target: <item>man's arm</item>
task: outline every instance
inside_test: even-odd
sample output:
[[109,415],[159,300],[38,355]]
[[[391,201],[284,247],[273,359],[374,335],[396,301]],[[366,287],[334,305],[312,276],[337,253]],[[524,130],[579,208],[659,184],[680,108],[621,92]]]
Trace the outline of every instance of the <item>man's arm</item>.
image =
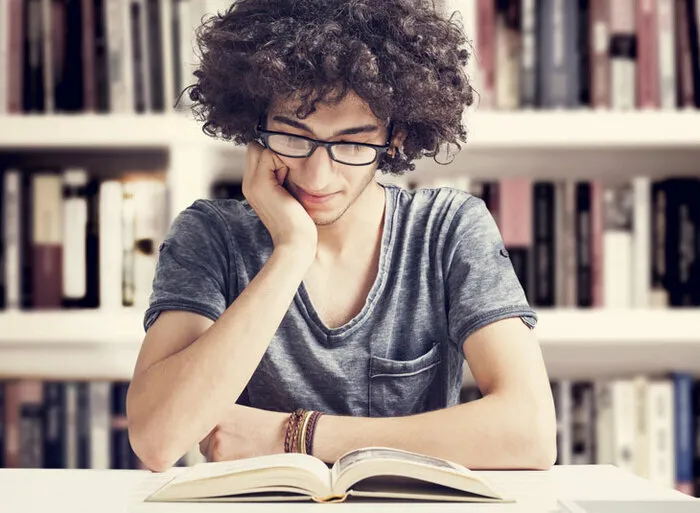
[[262,358],[312,260],[293,248],[284,248],[275,250],[256,277],[215,323],[201,316],[185,312],[164,312],[147,332],[127,395],[127,410],[130,440],[136,454],[151,470],[164,471],[213,429],[243,390]]
[[453,407],[417,415],[389,418],[368,418],[323,416],[319,419],[314,437],[313,454],[327,462],[332,462],[349,450],[367,446],[387,446],[432,455],[460,463],[469,468],[512,468],[545,469],[552,467],[556,458],[556,421],[551,389],[538,342],[533,332],[518,319],[508,319],[491,324],[473,333],[464,343],[465,357],[484,398]]

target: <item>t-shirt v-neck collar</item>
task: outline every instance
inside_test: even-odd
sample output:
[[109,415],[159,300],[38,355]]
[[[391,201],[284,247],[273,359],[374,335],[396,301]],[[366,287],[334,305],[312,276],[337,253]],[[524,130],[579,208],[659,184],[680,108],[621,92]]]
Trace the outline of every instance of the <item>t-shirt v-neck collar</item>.
[[329,337],[341,337],[349,334],[362,324],[365,319],[371,314],[384,289],[392,244],[393,236],[393,228],[395,224],[396,206],[395,196],[396,188],[392,186],[382,185],[385,193],[385,208],[377,275],[364,303],[363,307],[358,314],[342,326],[335,328],[329,328],[319,316],[312,302],[303,280],[295,296],[295,301],[301,312],[312,328],[322,336]]

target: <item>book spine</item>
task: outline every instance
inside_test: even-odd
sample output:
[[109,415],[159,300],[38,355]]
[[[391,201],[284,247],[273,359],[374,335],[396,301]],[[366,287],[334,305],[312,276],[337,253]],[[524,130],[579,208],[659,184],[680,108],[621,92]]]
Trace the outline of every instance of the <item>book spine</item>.
[[693,99],[692,106],[700,108],[700,6],[698,0],[687,0],[687,17],[689,28],[689,45],[691,56],[692,75],[693,87]]
[[541,41],[539,48],[540,71],[539,82],[540,88],[539,95],[541,108],[563,108],[567,106],[568,90],[568,83],[567,68],[565,60],[567,47],[565,29],[565,6],[563,0],[542,0],[540,13]]
[[647,397],[647,422],[649,433],[648,437],[649,465],[649,479],[669,488],[673,488],[675,484],[674,443],[674,432],[673,391],[672,383],[668,380],[650,381]]
[[634,383],[631,379],[622,379],[613,381],[612,388],[613,437],[614,451],[614,464],[620,468],[635,473],[637,455],[635,439],[637,424],[637,406]]
[[43,437],[44,449],[44,468],[65,468],[67,460],[65,452],[66,437],[65,426],[66,401],[64,384],[60,382],[47,381],[43,384],[44,388],[45,406],[45,420]]
[[122,0],[106,0],[106,22],[107,28],[108,62],[110,112],[117,113],[129,113],[134,111],[134,96],[133,75],[131,68],[133,60],[130,27],[130,3]]
[[496,21],[495,2],[492,0],[477,0],[478,29],[477,32],[477,54],[479,57],[479,76],[481,79],[482,94],[480,96],[480,107],[486,109],[492,109],[495,105],[496,63]]
[[667,194],[665,184],[655,181],[651,186],[652,199],[651,212],[652,219],[651,226],[651,290],[649,300],[651,306],[657,308],[666,308],[669,304],[669,295],[666,287],[667,281],[666,247],[667,243]]
[[658,33],[656,20],[657,16],[657,0],[638,0],[636,6],[637,40],[637,63],[636,70],[637,104],[640,109],[657,109],[660,103],[659,82]]
[[591,20],[589,25],[591,46],[591,100],[593,108],[605,109],[611,107],[610,92],[610,32],[608,0],[591,0],[590,15]]
[[566,82],[564,88],[565,107],[572,108],[579,107],[582,92],[581,87],[581,68],[582,64],[581,53],[579,45],[583,39],[578,35],[580,26],[579,21],[581,0],[579,2],[571,1],[566,1],[563,6],[564,24],[565,61],[564,65]]
[[3,34],[0,37],[0,73],[5,78],[0,81],[0,114],[4,114],[8,111],[9,101],[9,86],[7,77],[11,70],[9,66],[9,51],[8,53],[9,43],[10,24],[9,17],[9,3],[5,2],[0,5],[0,34]]
[[7,0],[8,20],[8,30],[9,40],[8,49],[7,74],[6,74],[8,93],[8,112],[16,114],[23,111],[24,67],[24,63],[27,58],[24,42],[26,26],[23,20],[23,12],[24,6],[21,0]]
[[175,60],[175,54],[178,48],[178,42],[176,38],[178,33],[175,21],[176,15],[174,3],[170,0],[161,0],[159,5],[161,16],[162,49],[163,97],[163,111],[170,112],[173,110],[175,94],[175,79],[176,69],[179,69],[179,60]]
[[86,280],[87,276],[87,225],[88,219],[87,196],[88,175],[83,169],[66,169],[63,174],[63,224],[68,229],[63,230],[63,294],[64,306],[83,306],[82,302],[86,296],[87,288]]
[[595,417],[593,387],[590,382],[579,382],[572,385],[572,450],[571,463],[583,465],[595,463],[594,453],[595,435]]
[[496,31],[496,65],[497,69],[496,80],[496,99],[498,108],[504,110],[513,110],[518,108],[519,94],[519,69],[520,47],[519,25],[520,21],[519,6],[520,0],[501,0],[497,2]]
[[575,223],[576,251],[576,265],[577,287],[576,285],[577,299],[576,304],[580,307],[591,307],[593,304],[593,294],[592,287],[593,283],[592,270],[592,234],[591,211],[591,190],[590,183],[586,182],[580,182],[576,184],[576,219]]
[[632,260],[632,227],[633,193],[631,183],[609,185],[605,191],[605,208],[604,259],[605,307],[616,308],[629,308],[632,304],[632,274],[630,270],[630,264]]
[[634,5],[632,0],[616,0],[610,2],[610,22],[611,32],[610,49],[611,71],[611,98],[612,108],[616,110],[633,110],[636,105],[636,76],[637,42],[635,23]]
[[90,458],[91,454],[90,447],[91,442],[90,435],[90,394],[89,383],[84,381],[76,384],[76,396],[77,394],[76,406],[76,467],[82,469],[91,469],[91,464]]
[[4,225],[4,272],[5,296],[4,300],[5,310],[18,310],[21,305],[21,211],[21,203],[22,195],[21,188],[20,171],[16,169],[10,169],[4,173],[4,196],[2,217]]
[[604,256],[604,186],[601,180],[592,180],[591,185],[591,243],[592,291],[593,307],[602,307],[604,304],[604,296],[605,286],[603,274]]
[[97,26],[96,19],[96,2],[93,0],[82,0],[81,6],[82,14],[82,45],[83,67],[82,72],[83,104],[84,110],[88,112],[93,112],[97,110],[97,51],[96,30]]
[[677,106],[683,108],[694,108],[693,60],[693,53],[691,49],[691,26],[689,17],[690,3],[685,0],[676,0],[675,7],[676,33],[676,62],[678,71],[677,92]]
[[122,206],[123,200],[122,184],[114,180],[101,182],[99,196],[99,304],[101,308],[118,308],[122,306],[122,284],[124,251],[123,246]]
[[[148,54],[148,66],[147,73],[150,79],[149,81],[150,107],[153,112],[164,112],[165,106],[164,45],[164,23],[171,23],[164,16],[164,11],[162,7],[166,2],[162,0],[146,0],[144,18],[146,25],[144,35],[144,39]],[[165,43],[169,48],[169,41]]]
[[499,182],[500,196],[500,227],[504,243],[516,274],[525,293],[528,298],[532,292],[531,285],[531,264],[530,253],[532,245],[532,183],[530,178],[504,178]]
[[6,403],[6,386],[5,382],[0,381],[0,469],[6,468],[5,455],[4,449],[6,444],[6,423],[5,419]]
[[78,403],[77,390],[77,382],[64,382],[66,401],[65,399],[66,409],[64,420],[65,422],[64,454],[66,455],[65,468],[72,469],[78,468],[77,414]]
[[[700,380],[696,380],[694,384],[693,393],[693,420],[695,433],[694,464],[694,474],[695,478],[694,491],[695,497],[700,497]],[[671,477],[673,478],[676,469],[671,465]],[[673,431],[673,424],[671,420],[670,430]],[[672,404],[672,396],[668,403]],[[670,447],[674,447],[672,443]]]
[[110,112],[110,81],[109,62],[110,54],[109,45],[107,40],[108,22],[106,18],[106,3],[110,0],[94,0],[94,68],[95,76],[94,80],[95,88],[95,108],[97,112],[102,113]]
[[676,489],[692,496],[694,479],[693,472],[694,450],[692,438],[694,432],[692,410],[692,393],[693,379],[692,375],[684,373],[674,373],[672,377],[674,389],[675,453],[676,466],[675,473],[675,480]]
[[33,176],[33,207],[34,211],[33,224],[32,272],[33,304],[34,308],[45,308],[56,309],[61,307],[62,285],[62,246],[63,232],[61,211],[62,203],[61,178],[57,175],[40,173]]
[[594,384],[595,408],[595,462],[598,464],[613,464],[615,459],[614,447],[613,398],[612,390],[613,384],[611,381],[596,381]]
[[111,458],[112,468],[117,469],[131,469],[135,467],[135,463],[136,457],[130,445],[128,433],[128,422],[126,414],[126,398],[128,387],[127,383],[117,382],[113,384],[112,393],[112,413],[111,434],[110,438],[111,442]]
[[572,394],[572,384],[570,380],[563,379],[557,381],[554,391],[555,400],[557,415],[557,465],[570,465],[572,461],[572,420],[571,416],[572,406],[571,402]]
[[145,5],[142,0],[131,0],[129,5],[128,38],[131,42],[132,54],[132,60],[129,64],[133,78],[134,104],[134,110],[138,113],[143,113],[150,110],[150,100],[148,66],[147,42],[144,37],[146,26],[144,7]]
[[26,0],[24,7],[24,52],[25,56],[23,68],[23,112],[45,112],[45,107],[43,63],[44,59],[44,46],[42,42],[42,35],[43,13],[41,0]]
[[[62,76],[56,89],[57,97],[57,106],[61,111],[70,112],[78,112],[84,109],[84,97],[85,93],[84,84],[84,76],[85,76],[83,59],[75,57],[83,55],[83,15],[81,7],[82,0],[64,0],[65,23],[64,27],[60,32],[64,47],[62,58]],[[70,31],[64,28],[70,26]]]
[[537,54],[538,50],[537,45],[538,32],[537,19],[538,15],[535,0],[522,0],[521,9],[521,27],[520,25],[522,47],[520,65],[520,108],[534,108],[538,105],[537,90]]
[[135,190],[135,186],[133,182],[127,182],[123,184],[122,219],[122,264],[123,268],[122,275],[122,302],[123,306],[134,306],[135,284],[134,264],[135,258],[135,216],[136,208],[134,198]]
[[632,269],[632,292],[633,306],[639,308],[646,308],[650,306],[650,292],[651,286],[650,282],[651,268],[651,228],[650,223],[652,215],[650,202],[651,190],[651,183],[649,178],[640,176],[633,179],[633,199],[634,203],[632,228],[633,232],[633,253],[634,257],[631,261]]
[[[41,0],[41,27],[42,61],[44,108],[44,112],[51,113],[56,110],[56,97],[55,84],[56,78],[54,71],[57,61],[61,58],[61,54],[65,52],[65,48],[61,48],[65,41],[62,37],[65,20],[65,6],[61,3],[54,3],[54,0]],[[54,20],[58,22],[54,26]]]
[[672,110],[676,108],[677,102],[676,43],[675,45],[675,5],[674,0],[658,0],[657,11],[658,55],[658,67],[660,107],[666,110]]
[[578,0],[578,10],[576,15],[577,31],[578,40],[574,48],[574,53],[578,51],[578,71],[576,76],[579,95],[577,103],[582,106],[591,106],[591,52],[592,48],[590,38],[591,34],[589,27],[591,16],[590,12],[591,8],[591,0]]
[[34,380],[22,380],[20,384],[19,419],[19,468],[41,468],[43,464],[43,394],[41,382]]
[[650,429],[647,411],[648,405],[649,381],[646,376],[640,375],[631,380],[634,391],[634,397],[636,412],[636,421],[634,437],[635,446],[634,451],[635,460],[634,463],[635,474],[648,480],[650,473],[650,458],[649,443]]
[[551,307],[555,306],[556,251],[555,228],[555,188],[552,182],[536,182],[533,187],[534,201],[533,227],[534,243],[533,249],[534,253],[533,300],[536,306]]
[[89,435],[90,441],[90,467],[93,469],[111,469],[110,452],[111,410],[111,383],[107,381],[96,381],[89,383],[89,415],[90,431]]

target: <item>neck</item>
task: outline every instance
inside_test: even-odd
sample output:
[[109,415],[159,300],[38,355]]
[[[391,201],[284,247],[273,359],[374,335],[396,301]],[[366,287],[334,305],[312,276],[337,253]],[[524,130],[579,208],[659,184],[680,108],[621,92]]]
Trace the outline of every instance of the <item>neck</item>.
[[383,187],[373,180],[366,188],[340,219],[330,225],[318,226],[318,238],[317,259],[333,258],[331,259],[341,258],[346,255],[355,253],[360,248],[365,248],[371,245],[381,234],[385,208],[385,192]]

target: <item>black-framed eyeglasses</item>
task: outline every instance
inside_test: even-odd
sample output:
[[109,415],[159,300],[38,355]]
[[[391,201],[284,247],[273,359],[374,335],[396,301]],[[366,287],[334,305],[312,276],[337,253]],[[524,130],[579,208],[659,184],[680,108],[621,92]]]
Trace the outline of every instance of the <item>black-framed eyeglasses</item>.
[[364,166],[374,163],[378,158],[389,150],[390,146],[393,128],[393,123],[390,123],[387,141],[384,145],[338,141],[331,142],[323,141],[295,134],[264,129],[260,121],[256,130],[265,147],[279,155],[291,158],[309,158],[320,145],[326,149],[331,159],[345,165],[356,166]]

